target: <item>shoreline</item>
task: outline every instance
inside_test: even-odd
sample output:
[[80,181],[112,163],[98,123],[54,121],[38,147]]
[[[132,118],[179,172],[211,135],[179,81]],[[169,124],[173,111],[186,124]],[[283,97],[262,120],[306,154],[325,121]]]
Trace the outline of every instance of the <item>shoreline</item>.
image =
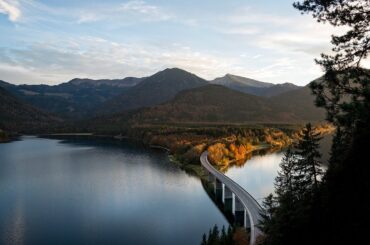
[[[224,171],[228,168],[234,165],[242,165],[258,152],[265,154],[281,150],[294,143],[299,138],[301,128],[262,128],[258,125],[238,128],[231,127],[219,128],[191,128],[167,127],[164,125],[161,127],[133,127],[129,130],[118,132],[81,132],[47,133],[35,135],[42,138],[71,139],[104,139],[116,141],[127,141],[140,144],[144,147],[166,151],[170,161],[187,171],[200,177],[203,175],[199,167],[200,166],[199,157],[203,151],[208,150],[210,162],[219,170]],[[328,133],[328,125],[318,125],[317,130],[324,135]]]

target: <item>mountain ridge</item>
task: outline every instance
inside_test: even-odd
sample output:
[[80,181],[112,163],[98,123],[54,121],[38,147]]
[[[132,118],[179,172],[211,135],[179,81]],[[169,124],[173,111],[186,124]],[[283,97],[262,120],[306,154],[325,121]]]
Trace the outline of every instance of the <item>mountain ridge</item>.
[[22,101],[40,109],[71,119],[79,119],[91,116],[96,107],[103,103],[107,100],[116,96],[125,90],[140,83],[144,78],[140,78],[129,77],[122,79],[101,79],[99,80],[75,78],[67,82],[56,85],[46,85],[42,84],[38,85],[15,85],[4,81],[0,81],[0,86],[6,89],[12,94]]
[[[134,115],[136,119],[147,121],[157,118],[163,122],[167,120],[172,121],[195,121],[209,122],[213,120],[223,122],[249,122],[253,121],[266,122],[300,122],[321,119],[322,114],[314,108],[313,97],[309,92],[308,88],[300,87],[290,83],[278,84],[266,83],[230,74],[226,74],[223,78],[230,79],[226,81],[218,81],[221,85],[214,84],[194,74],[178,68],[167,68],[148,77],[142,78],[129,77],[122,79],[96,79],[76,78],[58,85],[14,85],[0,80],[0,85],[14,94],[17,98],[38,108],[62,116],[67,119],[75,120],[92,118],[96,116],[109,116],[115,113],[123,113],[127,115]],[[243,84],[236,88],[229,84]],[[204,101],[199,97],[209,98]],[[154,111],[158,111],[158,115],[154,115]]]
[[118,79],[99,79],[79,78],[75,78],[65,83],[68,83],[76,85],[83,85],[100,86],[105,85],[117,87],[131,87],[136,85],[146,78],[128,77],[124,77],[126,78]]
[[248,78],[229,74],[224,75],[226,76],[220,77],[210,81],[211,84],[215,84],[222,85],[231,89],[242,92],[247,94],[251,94],[260,96],[269,97],[273,96],[289,91],[299,88],[299,86],[289,83],[276,84],[263,82]]
[[260,88],[264,87],[264,88],[273,86],[275,84],[263,82],[253,79],[241,76],[235,75],[228,73],[222,77],[219,77],[214,79],[209,82],[211,83],[221,85],[227,85],[232,83],[236,83],[241,84],[247,86],[259,87]]
[[179,92],[183,90],[206,85],[208,82],[194,74],[178,68],[168,68],[158,72],[153,75],[148,77],[138,84],[125,91],[118,96],[107,102],[98,110],[102,114],[113,113],[136,109],[143,107],[153,106],[162,103],[171,99]]
[[[171,100],[158,105],[147,108],[143,108],[135,112],[121,114],[121,119],[119,114],[113,116],[119,121],[129,121],[133,124],[152,124],[181,123],[283,123],[300,124],[309,121],[321,121],[325,119],[325,114],[322,109],[315,107],[313,101],[314,97],[307,93],[307,88],[302,88],[298,90],[305,90],[291,100],[283,95],[275,98],[267,98],[244,93],[227,88],[221,85],[210,84],[205,86],[184,90],[179,93]],[[285,107],[285,103],[292,104],[297,104],[295,100],[303,95],[310,96],[308,100],[313,102],[304,106],[299,104],[296,106]],[[112,122],[117,121],[110,118],[108,121]],[[284,97],[286,101],[281,102]]]

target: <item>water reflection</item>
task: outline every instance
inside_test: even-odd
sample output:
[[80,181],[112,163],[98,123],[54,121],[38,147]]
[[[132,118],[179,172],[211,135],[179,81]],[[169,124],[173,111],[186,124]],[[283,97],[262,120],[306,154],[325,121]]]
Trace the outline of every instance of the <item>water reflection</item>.
[[236,167],[234,166],[228,169],[228,170],[225,174],[231,178],[235,181],[245,189],[254,197],[259,201],[265,197],[273,191],[273,185],[275,177],[279,168],[279,164],[284,155],[283,152],[277,152],[266,155],[257,155],[253,156],[250,160],[246,161],[242,167]]
[[0,243],[25,244],[199,244],[202,234],[215,224],[228,226],[228,222],[205,193],[199,179],[190,176],[169,161],[167,155],[159,151],[152,151],[129,144],[97,141],[65,141],[25,137],[22,141],[0,145]]
[[9,220],[9,224],[6,225],[7,229],[6,231],[5,229],[3,236],[4,240],[3,242],[4,244],[15,245],[19,245],[24,244],[24,239],[25,223],[23,209],[22,204],[20,200],[18,200],[15,204],[13,219]]
[[[262,199],[274,191],[274,182],[279,166],[284,154],[284,149],[273,148],[256,151],[249,155],[245,161],[237,162],[222,170],[231,178],[239,184],[257,199],[261,203]],[[322,155],[321,160],[323,164],[323,170],[326,170],[327,166],[327,162],[329,158],[329,154],[332,141],[332,135],[326,135],[320,142],[320,147],[319,149]]]

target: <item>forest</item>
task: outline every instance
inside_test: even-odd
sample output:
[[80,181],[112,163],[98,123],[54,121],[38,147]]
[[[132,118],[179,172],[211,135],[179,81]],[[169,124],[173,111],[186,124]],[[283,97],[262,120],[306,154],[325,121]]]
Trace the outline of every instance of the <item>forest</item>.
[[267,197],[264,202],[265,209],[264,220],[262,227],[265,233],[262,244],[362,244],[366,239],[366,229],[370,205],[366,196],[369,191],[369,166],[367,158],[368,146],[366,142],[370,134],[370,72],[361,67],[370,50],[370,5],[368,1],[362,1],[306,0],[294,3],[294,7],[303,13],[311,13],[319,22],[326,22],[336,26],[345,26],[350,29],[341,36],[332,36],[333,54],[322,54],[322,58],[315,61],[326,71],[324,82],[311,84],[311,88],[316,97],[316,105],[325,109],[327,113],[327,120],[335,125],[336,129],[331,150],[328,170],[324,174],[320,166],[319,155],[317,148],[320,137],[312,131],[311,126],[307,125],[298,144],[286,152],[284,159],[281,163],[281,169],[275,181],[275,193]]
[[[294,7],[303,14],[310,14],[320,22],[324,22],[336,26],[344,26],[348,28],[346,33],[338,36],[333,35],[331,41],[333,46],[331,54],[323,54],[315,61],[325,70],[325,75],[320,82],[311,83],[310,87],[316,98],[316,106],[326,109],[327,121],[333,124],[335,128],[328,168],[325,172],[321,167],[320,156],[318,149],[318,144],[321,138],[319,134],[314,131],[311,124],[307,124],[300,133],[299,140],[288,148],[280,165],[280,169],[275,180],[275,192],[266,197],[263,203],[264,209],[261,228],[265,234],[258,239],[258,244],[274,245],[299,244],[366,244],[370,205],[366,193],[369,193],[369,181],[368,140],[370,136],[370,72],[362,67],[363,63],[370,51],[370,1],[305,0],[294,3]],[[222,244],[220,239],[211,238],[201,244]]]

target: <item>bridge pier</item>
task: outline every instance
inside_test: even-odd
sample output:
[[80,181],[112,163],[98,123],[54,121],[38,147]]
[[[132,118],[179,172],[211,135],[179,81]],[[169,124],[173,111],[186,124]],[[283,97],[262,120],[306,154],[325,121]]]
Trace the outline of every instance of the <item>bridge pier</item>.
[[224,184],[219,180],[216,177],[215,186],[215,191],[216,201],[218,202],[222,202],[223,197],[224,193],[223,192],[223,188]]
[[245,218],[244,216],[245,223],[244,227],[247,228],[251,228],[251,224],[249,216],[246,209],[245,210]]
[[235,197],[236,197],[234,193],[232,193],[232,213],[235,217]]
[[234,195],[230,189],[226,186],[224,184],[224,203],[225,211],[234,213],[235,212],[234,207]]
[[215,179],[214,175],[209,172],[208,171],[207,169],[208,175],[208,181],[212,183],[213,183]]
[[224,207],[223,207],[225,211],[230,211],[234,216],[235,225],[247,228],[250,228],[250,243],[251,245],[255,244],[256,237],[263,232],[258,227],[260,220],[260,216],[262,209],[256,200],[246,191],[238,185],[232,180],[216,169],[210,164],[207,158],[208,151],[206,151],[201,154],[200,160],[202,165],[208,172],[208,179],[212,185],[211,190],[213,189],[215,196],[215,201],[221,201],[224,203]]
[[225,187],[226,187],[224,183],[222,183],[222,203],[225,204]]
[[250,228],[250,223],[248,218],[247,211],[246,209],[238,197],[235,197],[235,210],[234,214],[236,226],[237,225],[241,227]]

